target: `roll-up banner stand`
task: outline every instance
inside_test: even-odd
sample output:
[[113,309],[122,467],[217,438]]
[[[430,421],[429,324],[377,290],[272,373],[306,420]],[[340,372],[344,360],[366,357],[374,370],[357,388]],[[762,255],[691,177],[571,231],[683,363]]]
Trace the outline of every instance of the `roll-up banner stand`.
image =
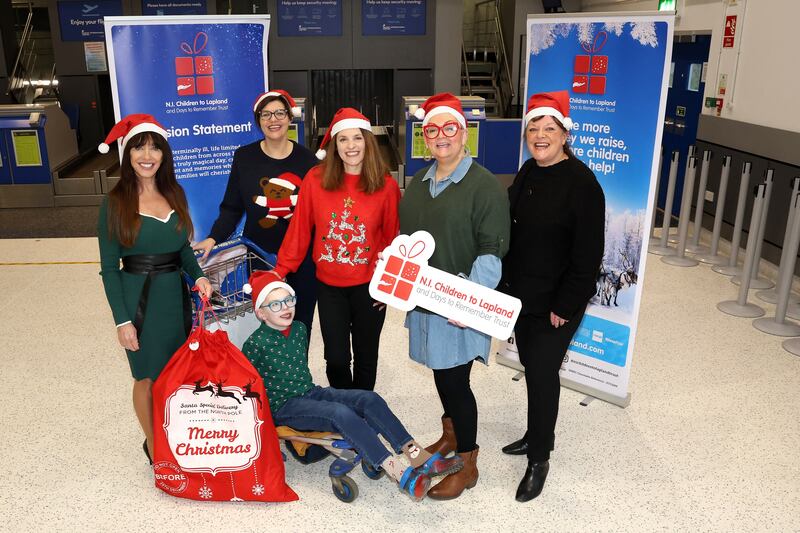
[[254,121],[252,103],[257,95],[268,89],[267,46],[270,20],[268,15],[235,15],[225,16],[192,15],[186,16],[130,17],[105,17],[105,33],[116,121],[131,113],[150,113],[166,128],[174,155],[176,175],[186,194],[194,227],[194,240],[200,240],[207,236],[216,217],[230,171],[233,153],[238,146],[255,141],[261,135]]
[[[575,155],[592,169],[604,191],[606,200],[606,220],[605,253],[597,281],[597,291],[565,356],[560,375],[562,385],[624,407],[630,403],[628,385],[647,255],[649,227],[655,205],[658,164],[667,94],[673,35],[674,13],[596,13],[544,16],[529,15],[527,22],[528,59],[527,63],[525,101],[534,93],[563,90],[570,91],[570,115],[575,123],[569,141]],[[498,357],[498,362],[522,370],[512,339]],[[524,123],[519,165],[530,157],[524,139]]]

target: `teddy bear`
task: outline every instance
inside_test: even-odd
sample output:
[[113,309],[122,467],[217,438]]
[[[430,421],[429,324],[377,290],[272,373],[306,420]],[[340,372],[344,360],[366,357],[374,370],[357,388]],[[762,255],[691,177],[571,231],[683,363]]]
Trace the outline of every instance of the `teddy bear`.
[[267,215],[259,220],[259,225],[265,229],[273,227],[280,218],[287,220],[291,218],[297,199],[295,192],[301,183],[301,177],[287,171],[274,178],[262,177],[259,183],[264,195],[253,196],[253,201],[258,205],[267,208]]

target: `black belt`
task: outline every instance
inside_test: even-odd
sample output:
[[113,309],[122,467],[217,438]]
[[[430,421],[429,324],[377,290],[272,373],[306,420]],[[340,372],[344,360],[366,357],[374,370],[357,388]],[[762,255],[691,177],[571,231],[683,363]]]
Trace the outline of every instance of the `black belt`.
[[[144,254],[124,256],[122,259],[124,272],[132,274],[146,275],[144,285],[138,302],[133,324],[137,331],[137,335],[141,336],[143,330],[144,318],[151,282],[154,277],[160,274],[175,272],[180,272],[182,264],[179,251],[170,253],[148,255]],[[187,285],[181,280],[183,306],[184,331],[188,335],[191,329],[191,309]]]

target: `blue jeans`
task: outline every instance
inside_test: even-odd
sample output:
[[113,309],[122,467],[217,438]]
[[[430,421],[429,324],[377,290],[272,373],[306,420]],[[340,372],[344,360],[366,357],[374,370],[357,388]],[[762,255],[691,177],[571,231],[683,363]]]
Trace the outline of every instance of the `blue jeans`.
[[338,433],[353,445],[373,467],[377,467],[393,454],[385,448],[377,434],[382,435],[390,444],[396,453],[401,453],[402,447],[410,442],[412,438],[403,425],[391,411],[382,397],[375,392],[355,389],[339,389],[315,386],[303,395],[289,399],[280,409],[273,413],[273,419],[276,426],[285,425],[301,431],[328,431]]

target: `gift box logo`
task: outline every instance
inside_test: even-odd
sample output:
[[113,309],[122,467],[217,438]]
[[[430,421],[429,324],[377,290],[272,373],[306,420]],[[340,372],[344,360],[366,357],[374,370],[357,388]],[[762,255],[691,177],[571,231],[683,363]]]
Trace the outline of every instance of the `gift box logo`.
[[574,63],[574,72],[572,88],[572,92],[577,93],[586,93],[600,95],[605,94],[606,88],[606,77],[608,69],[608,55],[597,55],[606,43],[608,37],[606,31],[600,31],[595,37],[593,43],[582,43],[582,48],[588,53],[576,55]]
[[421,270],[421,265],[410,260],[421,255],[427,247],[424,241],[420,240],[414,243],[409,250],[403,243],[398,248],[400,256],[392,255],[388,257],[384,271],[377,288],[381,291],[393,295],[403,301],[408,301]]
[[204,32],[198,32],[191,46],[186,42],[182,42],[179,48],[190,57],[175,57],[175,64],[177,91],[179,96],[209,95],[214,93],[213,60],[212,56],[204,56],[198,55],[204,50],[208,43],[208,35]]

